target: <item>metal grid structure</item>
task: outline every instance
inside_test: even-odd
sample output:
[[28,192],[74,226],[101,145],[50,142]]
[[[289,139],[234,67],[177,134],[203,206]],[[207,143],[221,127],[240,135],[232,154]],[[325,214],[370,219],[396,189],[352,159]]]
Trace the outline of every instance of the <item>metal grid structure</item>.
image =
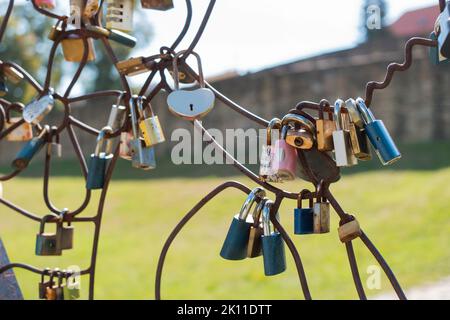
[[[82,38],[84,46],[84,54],[76,72],[64,93],[54,92],[54,99],[60,101],[64,107],[64,117],[62,122],[47,135],[47,141],[52,142],[52,136],[66,130],[69,136],[81,166],[83,175],[86,180],[88,170],[74,127],[78,128],[95,137],[101,131],[86,124],[72,115],[71,104],[99,97],[116,97],[123,95],[128,113],[130,109],[129,100],[133,94],[126,77],[119,73],[122,90],[109,90],[96,92],[76,97],[71,97],[71,92],[86,64],[88,57],[88,38],[94,38],[104,47],[111,63],[115,65],[118,61],[108,39],[82,27],[76,30],[65,30],[68,20],[67,16],[59,15],[39,7],[34,0],[30,1],[36,12],[58,21],[63,25],[63,31],[56,39],[50,51],[45,81],[42,86],[24,69],[13,62],[3,61],[4,66],[12,66],[23,74],[25,79],[40,95],[44,95],[50,87],[53,63],[56,51],[64,37],[74,34]],[[312,299],[305,272],[299,252],[286,231],[276,218],[277,211],[284,199],[297,199],[300,194],[285,191],[265,182],[225,151],[196,119],[192,124],[202,131],[209,141],[222,151],[226,159],[243,174],[275,196],[275,201],[271,211],[271,221],[281,234],[294,260],[304,298],[308,300]],[[191,0],[186,0],[187,16],[180,34],[171,46],[162,46],[159,53],[144,58],[145,65],[152,71],[137,95],[146,97],[147,104],[162,90],[173,91],[166,80],[165,72],[172,64],[177,48],[189,29],[193,10]],[[81,276],[89,276],[89,299],[94,299],[95,274],[99,241],[104,208],[109,184],[119,155],[119,143],[114,148],[114,156],[107,170],[105,185],[101,192],[96,214],[90,217],[80,216],[91,200],[91,190],[86,190],[84,201],[78,208],[70,210],[65,217],[66,221],[73,223],[93,223],[95,227],[92,251],[89,267],[81,271]],[[198,202],[181,220],[175,227],[164,244],[158,263],[155,284],[155,296],[157,300],[161,299],[161,281],[165,259],[171,245],[178,234],[201,209],[206,204],[222,192],[231,188],[239,190],[246,194],[250,193],[250,189],[241,183],[229,181],[218,186]],[[367,82],[365,102],[370,107],[374,91],[386,88],[390,83],[396,71],[405,71],[412,65],[412,50],[414,46],[437,47],[437,41],[414,37],[407,42],[405,48],[405,61],[401,64],[393,63],[388,66],[384,82]],[[321,193],[329,202],[343,224],[351,218],[340,205],[329,189],[332,179],[328,180],[320,179],[311,168],[311,164],[303,152],[298,151],[299,162],[316,188],[316,192],[307,192],[305,199],[318,196],[317,185],[321,188]],[[394,274],[383,257],[365,233],[361,233],[360,239],[380,265],[400,299],[407,299]],[[179,62],[191,76],[198,80],[200,76],[184,61],[193,51],[202,36],[216,1],[210,0],[202,21],[192,41]],[[267,127],[269,122],[234,102],[206,83],[206,87],[212,90],[217,98],[227,107],[263,127]],[[7,129],[4,128],[5,118],[10,109],[20,111],[24,108],[23,104],[0,99],[0,141],[23,123],[23,119]],[[367,299],[361,280],[353,247],[352,241],[344,243],[355,286],[360,299]],[[53,205],[48,192],[51,159],[51,155],[47,153],[45,161],[43,197],[46,205],[51,212],[58,214],[62,211]],[[319,103],[304,101],[297,104],[296,108],[289,111],[312,118],[305,110],[318,110],[321,104],[326,112],[332,112],[333,108],[328,101],[323,100]],[[43,270],[23,263],[11,263],[0,267],[0,274],[14,268],[21,268],[40,275],[49,275],[48,269]],[[40,222],[42,218],[28,211],[1,197],[0,203],[29,219]],[[0,43],[13,10],[14,0],[10,0],[0,28]],[[128,119],[121,128],[106,136],[112,140],[131,127]],[[7,181],[19,176],[22,170],[16,170],[0,177],[0,181]],[[89,22],[97,26],[102,26],[101,9]],[[149,91],[150,85],[156,74],[160,75],[161,81]],[[445,0],[439,0],[441,12],[445,7]],[[44,128],[38,124],[36,128],[39,133]],[[100,10],[105,3],[101,0]]]

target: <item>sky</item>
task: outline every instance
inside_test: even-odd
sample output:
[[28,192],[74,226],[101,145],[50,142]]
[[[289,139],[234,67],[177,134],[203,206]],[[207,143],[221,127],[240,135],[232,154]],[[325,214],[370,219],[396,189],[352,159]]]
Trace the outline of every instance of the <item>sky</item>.
[[[361,36],[359,31],[362,0],[347,0],[343,1],[329,0],[276,1],[272,0],[217,0],[214,10],[204,34],[195,50],[202,56],[203,68],[206,76],[213,76],[229,71],[237,71],[242,73],[259,70],[271,66],[320,53],[353,46],[359,42]],[[186,12],[184,0],[174,0],[175,9],[163,12],[152,10],[144,10],[153,28],[154,36],[143,54],[156,53],[161,45],[170,45],[183,27]],[[402,13],[414,9],[438,4],[438,0],[388,0],[389,10],[389,21],[395,21]],[[203,14],[209,2],[208,0],[192,0],[194,14],[191,29],[185,40],[178,48],[182,49],[186,48],[200,23]]]

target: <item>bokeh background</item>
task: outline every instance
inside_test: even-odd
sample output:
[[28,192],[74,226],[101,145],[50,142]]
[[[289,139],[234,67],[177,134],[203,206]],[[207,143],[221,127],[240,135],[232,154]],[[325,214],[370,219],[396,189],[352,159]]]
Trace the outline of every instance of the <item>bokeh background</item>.
[[[386,66],[392,61],[403,61],[403,45],[412,36],[429,36],[438,14],[437,1],[414,0],[378,1],[372,0],[330,1],[232,1],[218,1],[204,35],[196,50],[201,55],[206,78],[218,89],[253,112],[267,118],[283,115],[299,101],[356,97],[364,94],[366,81],[383,79]],[[435,66],[429,62],[427,48],[416,48],[414,65],[408,73],[397,74],[389,89],[375,93],[373,108],[375,115],[384,121],[399,145],[404,158],[393,166],[383,168],[377,159],[343,171],[343,179],[331,188],[347,211],[357,216],[364,229],[385,257],[400,281],[407,289],[446,284],[450,275],[449,231],[450,125],[449,67],[445,65]],[[153,299],[154,276],[158,257],[165,239],[180,218],[208,192],[226,179],[238,180],[250,186],[255,186],[230,166],[174,165],[169,157],[173,141],[157,147],[158,168],[150,172],[133,171],[128,162],[120,160],[107,198],[99,250],[96,283],[96,299]],[[245,197],[236,191],[227,191],[206,206],[184,229],[169,252],[163,277],[162,294],[165,299],[301,299],[302,295],[292,259],[288,257],[288,270],[278,277],[264,278],[261,258],[232,263],[219,258],[220,249],[233,215],[239,210]],[[334,299],[357,298],[343,245],[337,240],[337,219],[333,219],[331,234],[303,237],[293,236],[303,260],[313,297],[317,299]],[[27,220],[4,207],[0,207],[0,233],[12,261],[29,263],[41,267],[88,266],[92,245],[92,226],[76,225],[75,249],[57,258],[33,256],[37,224]],[[0,60],[17,62],[42,82],[50,44],[46,37],[53,22],[34,13],[29,2],[17,1],[5,40],[0,46]],[[132,51],[113,45],[121,58],[156,54],[161,46],[171,44],[184,23],[185,1],[174,0],[175,9],[167,12],[144,10],[136,3],[134,34],[140,42]],[[52,161],[51,197],[56,206],[72,208],[78,206],[84,197],[84,182],[67,137],[62,135],[63,158]],[[48,213],[42,198],[42,158],[38,157],[20,177],[3,184],[5,198],[37,214]],[[73,94],[77,95],[98,90],[120,88],[117,78],[100,45],[96,45],[97,61],[89,64]],[[113,100],[94,100],[72,107],[76,117],[99,129],[105,124]],[[205,126],[218,129],[251,128],[255,125],[217,103],[215,110],[204,121]],[[192,128],[168,113],[163,92],[152,102],[169,139],[173,130],[180,127]],[[59,51],[51,84],[58,90],[64,90],[77,65],[65,62]],[[36,299],[39,277],[20,270],[15,272],[26,299]],[[10,172],[9,165],[20,144],[1,141],[0,146],[0,173]],[[194,16],[191,30],[179,48],[185,48],[193,36],[209,1],[193,0]],[[357,241],[355,247],[363,282],[368,278],[367,269],[376,263]],[[382,9],[382,29],[367,30],[367,7],[373,3]],[[30,86],[12,87],[7,99],[27,103],[35,94]],[[286,201],[280,209],[281,220],[291,232],[295,201]],[[86,158],[94,150],[92,137],[77,131]],[[367,291],[374,298],[392,292],[387,279],[382,278],[380,289]],[[310,185],[300,180],[282,186],[295,192]],[[54,124],[62,118],[56,107],[45,121]],[[86,216],[95,214],[98,194],[94,195]],[[137,90],[145,80],[145,75],[132,78],[132,85]],[[448,293],[435,291],[434,298],[449,298]],[[6,1],[0,0],[1,15],[6,8]],[[65,3],[59,2],[57,10],[67,10]],[[86,298],[87,281],[83,281],[83,293]]]

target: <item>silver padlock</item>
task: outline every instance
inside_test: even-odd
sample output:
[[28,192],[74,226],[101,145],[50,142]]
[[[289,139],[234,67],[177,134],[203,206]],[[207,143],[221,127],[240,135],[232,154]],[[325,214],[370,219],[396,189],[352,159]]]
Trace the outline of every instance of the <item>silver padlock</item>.
[[124,122],[126,113],[126,107],[120,104],[123,98],[124,94],[123,91],[118,97],[116,104],[112,105],[111,111],[109,117],[107,124],[113,131],[115,131],[121,128]]
[[48,113],[50,113],[54,106],[54,97],[53,99],[54,90],[50,87],[47,94],[39,98],[34,100],[25,106],[23,110],[23,117],[25,121],[29,123],[36,124],[40,122]]
[[47,154],[53,157],[61,158],[62,156],[62,146],[60,142],[60,137],[58,133],[57,132],[58,128],[56,127],[52,127],[51,132],[51,137],[52,141],[47,144]]
[[323,195],[323,182],[321,182],[317,188],[316,194],[317,200],[313,206],[313,230],[315,234],[319,234],[326,233],[330,232],[330,204],[327,200]]
[[335,102],[334,111],[334,120],[336,124],[336,131],[333,132],[333,138],[335,159],[337,167],[347,167],[356,165],[358,162],[352,151],[350,137],[350,132],[346,130],[343,125],[342,114],[341,114],[344,101],[339,99]]

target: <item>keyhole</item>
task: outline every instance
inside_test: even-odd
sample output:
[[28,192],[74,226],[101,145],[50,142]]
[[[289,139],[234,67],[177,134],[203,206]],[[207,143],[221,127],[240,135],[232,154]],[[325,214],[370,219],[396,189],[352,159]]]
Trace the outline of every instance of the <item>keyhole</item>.
[[190,106],[190,111],[193,111],[194,105],[192,104],[188,105]]

